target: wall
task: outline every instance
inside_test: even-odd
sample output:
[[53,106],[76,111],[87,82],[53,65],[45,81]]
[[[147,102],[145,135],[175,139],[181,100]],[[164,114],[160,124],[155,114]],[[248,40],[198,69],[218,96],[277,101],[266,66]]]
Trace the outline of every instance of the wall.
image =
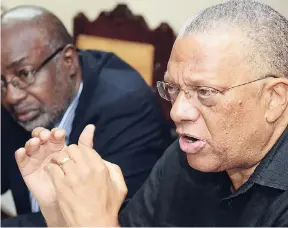
[[[143,15],[151,28],[157,27],[160,23],[164,21],[168,22],[173,29],[177,32],[185,21],[194,13],[203,8],[222,2],[224,0],[149,0],[74,0],[1,0],[4,7],[8,9],[20,5],[26,4],[39,5],[50,10],[58,16],[64,23],[70,32],[72,31],[72,19],[79,11],[85,12],[86,16],[91,20],[94,20],[101,11],[105,10],[109,11],[114,8],[117,3],[126,3],[135,14]],[[262,2],[272,6],[288,18],[288,0],[259,0]]]

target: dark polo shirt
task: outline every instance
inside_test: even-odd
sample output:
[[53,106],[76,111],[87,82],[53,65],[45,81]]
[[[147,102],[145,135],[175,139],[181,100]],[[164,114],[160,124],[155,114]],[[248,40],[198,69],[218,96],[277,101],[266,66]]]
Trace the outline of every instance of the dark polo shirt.
[[288,130],[286,130],[274,146],[264,158],[248,181],[235,192],[231,192],[231,182],[228,176],[225,172],[219,173],[203,173],[193,169],[188,164],[185,153],[180,150],[178,142],[176,142],[169,147],[154,168],[150,176],[143,186],[119,215],[119,219],[121,226],[144,226],[148,227],[155,226],[187,226],[185,227],[197,226],[288,226]]

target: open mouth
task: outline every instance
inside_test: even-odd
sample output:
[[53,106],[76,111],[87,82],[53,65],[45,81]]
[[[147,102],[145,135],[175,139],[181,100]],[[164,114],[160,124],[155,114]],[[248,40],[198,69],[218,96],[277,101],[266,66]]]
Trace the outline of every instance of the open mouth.
[[179,139],[179,144],[182,151],[187,153],[190,154],[195,154],[202,150],[205,146],[207,143],[206,141],[194,136],[186,134],[179,134],[180,138]]
[[192,143],[199,141],[201,141],[201,140],[195,137],[185,134],[182,134],[184,135],[180,135],[189,142]]

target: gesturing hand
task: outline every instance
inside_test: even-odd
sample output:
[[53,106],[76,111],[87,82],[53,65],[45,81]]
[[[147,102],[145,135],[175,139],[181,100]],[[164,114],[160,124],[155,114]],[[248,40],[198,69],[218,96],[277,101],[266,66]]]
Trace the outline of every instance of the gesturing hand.
[[62,149],[66,147],[65,138],[65,133],[63,130],[55,128],[50,131],[44,128],[40,127],[33,130],[32,135],[34,137],[26,142],[25,148],[21,148],[16,151],[15,156],[19,169],[24,180],[27,186],[34,196],[38,202],[45,218],[50,220],[50,224],[58,226],[64,226],[65,224],[63,217],[58,205],[56,198],[56,192],[53,184],[50,177],[45,170],[46,165],[50,163],[52,156],[64,154],[66,153]]
[[45,206],[49,206],[56,202],[56,195],[54,187],[49,177],[43,168],[51,161],[52,156],[59,155],[63,149],[66,145],[65,140],[65,132],[60,129],[53,129],[51,132],[43,127],[39,127],[34,129],[32,133],[33,138],[27,141],[24,148],[18,149],[15,154],[16,161],[22,176],[27,186],[39,203]]
[[52,161],[47,166],[47,171],[50,175],[56,190],[57,198],[61,211],[68,226],[118,226],[118,213],[127,193],[127,188],[120,168],[116,165],[103,160],[97,152],[93,148],[93,136],[95,128],[93,125],[88,125],[83,131],[79,139],[78,144],[67,147],[66,151],[68,156],[61,154],[52,157]]

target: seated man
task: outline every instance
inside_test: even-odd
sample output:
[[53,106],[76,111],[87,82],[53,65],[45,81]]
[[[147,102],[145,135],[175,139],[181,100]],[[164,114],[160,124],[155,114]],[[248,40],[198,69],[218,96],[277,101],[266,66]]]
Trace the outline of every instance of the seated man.
[[[117,164],[122,167],[129,191],[128,198],[132,197],[148,176],[152,168],[167,146],[171,143],[169,131],[163,118],[155,94],[138,73],[115,55],[98,51],[87,51],[77,50],[72,44],[72,39],[62,23],[53,14],[41,8],[25,6],[12,9],[4,14],[1,19],[2,30],[1,65],[1,111],[2,133],[1,162],[2,180],[1,185],[2,193],[11,188],[18,214],[40,211],[38,205],[29,192],[22,178],[14,158],[15,151],[20,147],[24,146],[26,141],[30,138],[32,129],[39,126],[49,129],[56,127],[64,129],[67,135],[66,140],[67,144],[76,143],[81,132],[87,124],[94,124],[97,128],[93,141],[94,149],[106,160]],[[45,191],[46,184],[37,184],[40,191]],[[64,131],[57,136],[64,142]],[[47,136],[48,131],[41,133]],[[38,160],[37,155],[31,158]],[[34,178],[31,173],[30,179]]]
[[[158,90],[163,98],[172,102],[171,116],[176,125],[180,139],[170,146],[155,166],[146,182],[118,215],[119,209],[127,193],[127,189],[120,168],[106,161],[99,156],[92,147],[94,127],[90,125],[85,128],[79,139],[78,145],[71,145],[63,150],[53,151],[49,149],[49,143],[43,143],[40,147],[41,134],[36,132],[36,139],[31,139],[25,147],[18,150],[16,156],[19,167],[23,167],[23,161],[29,154],[42,153],[44,148],[52,158],[48,164],[42,160],[43,168],[53,184],[49,194],[55,200],[54,204],[45,205],[42,211],[48,226],[136,226],[152,227],[173,226],[197,227],[258,226],[288,226],[288,44],[288,20],[271,8],[258,2],[247,0],[232,0],[208,8],[193,17],[175,42],[168,65],[165,81],[158,83]],[[39,190],[31,180],[29,187],[37,197],[40,204],[45,204],[45,198],[39,197]]]

